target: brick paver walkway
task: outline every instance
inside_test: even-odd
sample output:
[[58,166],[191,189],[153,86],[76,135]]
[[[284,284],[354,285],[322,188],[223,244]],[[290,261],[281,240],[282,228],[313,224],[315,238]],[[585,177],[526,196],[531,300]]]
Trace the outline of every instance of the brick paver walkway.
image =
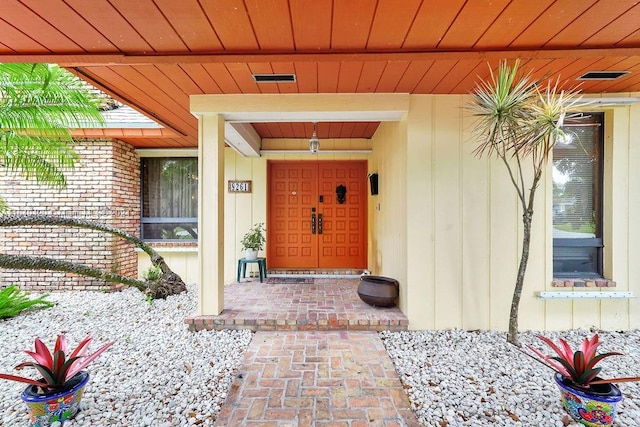
[[366,331],[277,331],[273,332],[257,332],[251,343],[224,405],[214,426],[258,426],[262,427],[307,426],[420,426],[410,408],[408,399],[381,340],[376,332]]

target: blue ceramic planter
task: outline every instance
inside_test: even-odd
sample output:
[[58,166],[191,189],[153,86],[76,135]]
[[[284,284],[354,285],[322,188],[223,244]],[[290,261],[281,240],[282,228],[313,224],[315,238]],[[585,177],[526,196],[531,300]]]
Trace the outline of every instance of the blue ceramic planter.
[[565,408],[574,420],[586,426],[591,427],[612,426],[614,421],[617,409],[617,405],[621,401],[623,396],[618,387],[612,384],[603,385],[605,389],[601,392],[598,390],[591,391],[574,387],[566,381],[564,376],[559,373],[555,373],[555,380],[560,390],[563,404]]
[[69,385],[58,391],[46,394],[37,394],[38,387],[31,385],[24,390],[21,396],[29,409],[30,427],[44,427],[49,426],[54,422],[60,422],[62,425],[67,420],[75,416],[79,409],[79,404],[86,385],[90,377],[87,372],[82,371],[77,374],[69,381]]

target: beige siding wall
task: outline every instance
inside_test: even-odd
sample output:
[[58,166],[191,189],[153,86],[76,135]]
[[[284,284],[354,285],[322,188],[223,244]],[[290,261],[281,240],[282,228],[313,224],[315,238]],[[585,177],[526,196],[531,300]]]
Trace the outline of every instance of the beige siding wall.
[[[411,109],[405,122],[384,124],[374,138],[373,166],[378,166],[381,182],[395,181],[391,188],[381,187],[381,212],[373,211],[371,234],[381,261],[373,260],[377,273],[406,278],[405,297],[401,299],[401,308],[408,315],[412,329],[451,328],[505,330],[521,247],[521,210],[504,166],[496,159],[476,158],[472,153],[475,144],[470,133],[472,119],[464,111],[466,96],[412,96]],[[640,213],[640,151],[631,142],[640,130],[640,107],[617,107],[608,110],[606,115],[605,240],[605,268],[607,277],[617,282],[617,291],[631,290],[638,296],[640,271],[630,260],[640,252],[640,227],[630,218],[637,218]],[[551,182],[542,181],[536,202],[529,264],[520,309],[520,329],[559,329],[594,326],[609,329],[639,328],[638,303],[634,300],[592,299],[540,300],[535,296],[538,291],[571,290],[551,288],[552,264]],[[405,131],[407,136],[405,148],[401,141],[391,148],[384,143]],[[406,250],[398,250],[397,239],[402,236],[406,224]],[[390,209],[397,213],[406,210],[406,217],[385,214]],[[402,176],[407,181],[403,189]]]
[[[225,258],[224,263],[225,267],[224,278],[225,284],[236,280],[236,265],[238,259],[244,256],[242,252],[240,241],[244,234],[256,223],[266,223],[266,202],[267,192],[266,161],[262,158],[255,158],[243,157],[231,148],[225,148],[225,184],[230,180],[252,180],[252,193],[244,194],[237,194],[225,192],[225,246],[224,250]],[[255,265],[248,265],[248,271],[254,270]],[[259,256],[265,256],[266,251],[261,251]]]
[[400,306],[403,311],[407,311],[407,265],[406,261],[407,247],[406,243],[407,217],[406,185],[407,179],[405,126],[395,123],[382,123],[372,140],[373,148],[373,154],[369,162],[369,171],[378,173],[379,187],[379,193],[375,196],[369,196],[369,269],[373,274],[387,276],[398,280],[400,287]]
[[[640,298],[640,142],[640,105],[634,105],[630,110],[626,119],[629,132],[629,139],[623,144],[628,151],[628,206],[628,250],[627,255],[628,279],[627,284],[622,286],[634,292],[636,296]],[[624,306],[619,308],[615,306],[615,310],[622,313],[621,318],[628,309],[630,328],[640,328],[640,302],[637,297],[626,302],[618,303]],[[605,309],[610,310],[610,302],[606,302]],[[623,115],[624,110],[618,114]],[[622,127],[626,123],[621,123]]]

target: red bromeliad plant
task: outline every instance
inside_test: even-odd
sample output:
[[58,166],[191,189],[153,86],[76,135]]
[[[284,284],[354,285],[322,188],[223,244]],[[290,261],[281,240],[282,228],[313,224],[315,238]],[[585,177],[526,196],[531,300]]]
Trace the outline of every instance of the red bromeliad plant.
[[82,340],[76,349],[67,356],[67,341],[65,335],[59,335],[56,341],[53,353],[52,354],[48,348],[39,338],[35,338],[35,351],[24,350],[36,362],[25,362],[16,366],[15,369],[19,370],[25,367],[34,367],[42,376],[42,380],[34,380],[29,378],[7,374],[0,374],[0,379],[5,379],[29,384],[38,386],[47,391],[61,388],[79,372],[87,366],[101,354],[111,346],[113,342],[107,343],[91,355],[86,356],[88,347],[92,340],[91,334]]
[[634,377],[603,379],[597,377],[602,368],[594,366],[607,357],[622,354],[618,352],[596,353],[597,348],[600,344],[598,334],[595,334],[591,339],[585,338],[580,345],[579,349],[574,351],[564,338],[559,339],[560,345],[558,345],[548,338],[541,335],[536,335],[554,350],[557,356],[547,355],[530,345],[526,346],[538,356],[540,361],[569,379],[578,386],[584,388],[588,388],[592,385],[631,381],[640,381],[640,377]]

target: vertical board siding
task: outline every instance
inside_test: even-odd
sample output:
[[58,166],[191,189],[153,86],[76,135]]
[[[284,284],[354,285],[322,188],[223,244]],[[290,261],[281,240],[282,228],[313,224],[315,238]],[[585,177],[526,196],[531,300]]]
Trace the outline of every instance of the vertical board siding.
[[[369,170],[379,173],[379,194],[375,196],[369,196],[375,204],[369,214],[369,223],[372,228],[371,254],[369,258],[369,268],[373,274],[392,277],[399,281],[401,294],[407,285],[406,280],[406,203],[406,138],[401,138],[402,131],[400,123],[383,123],[380,127],[373,140],[373,146],[374,154],[370,160]],[[404,303],[404,296],[400,298]]]
[[[414,329],[434,329],[436,324],[435,305],[435,272],[434,203],[433,157],[435,136],[436,111],[435,98],[426,96],[413,96],[411,100],[411,108],[407,116],[399,125],[401,129],[405,129],[406,139],[406,160],[405,175],[407,196],[404,216],[406,221],[406,260],[405,269],[406,285],[404,304],[400,306],[404,313],[411,316],[410,327]],[[380,177],[384,181],[387,172]],[[372,230],[373,236],[377,234],[376,230]],[[379,156],[374,149],[374,157]]]
[[[610,128],[605,128],[605,181],[604,185],[605,201],[605,206],[610,205],[609,218],[605,212],[604,224],[611,222],[610,229],[610,248],[605,247],[605,254],[609,249],[611,253],[609,272],[608,276],[617,282],[617,290],[627,290],[629,285],[629,257],[630,245],[629,234],[631,222],[630,215],[629,188],[631,184],[631,164],[632,160],[630,156],[631,136],[629,131],[631,122],[631,109],[626,107],[616,109],[605,114],[605,124],[610,124]],[[629,300],[600,300],[598,327],[605,329],[629,329]],[[606,119],[613,116],[611,121]]]
[[[235,195],[231,195],[226,192],[224,205],[225,225],[225,230],[226,236],[225,241],[224,260],[225,270],[224,277],[227,284],[232,277],[235,281],[235,271],[232,267],[240,256],[240,249],[239,242],[242,236],[240,230],[235,227],[239,220],[236,216],[238,208]],[[225,149],[225,185],[230,180],[236,179],[237,173],[236,157],[233,150]],[[253,267],[253,264],[248,265]]]
[[462,195],[460,155],[462,147],[461,116],[461,97],[437,96],[434,120],[437,125],[435,132],[433,158],[433,176],[436,184],[434,192],[435,260],[435,300],[439,302],[434,308],[436,319],[435,328],[440,329],[459,327],[462,323],[463,290],[462,281],[462,242],[464,238],[462,231]]
[[[573,328],[574,323],[573,320],[573,300],[562,300],[548,301],[544,303],[545,309],[545,323],[541,327],[535,329],[554,330],[567,330]],[[554,288],[550,288],[549,291],[558,291]]]
[[[228,283],[236,280],[237,266],[238,259],[245,256],[240,242],[245,233],[257,223],[266,223],[266,160],[259,158],[244,157],[232,149],[227,147],[225,153],[225,250],[224,282]],[[252,193],[229,193],[226,189],[228,180],[252,180]],[[258,267],[254,264],[250,264],[247,269],[247,276]],[[266,256],[266,246],[259,254],[259,256]]]
[[[505,167],[499,159],[493,158],[489,160],[491,169],[490,178],[490,199],[489,214],[490,252],[489,263],[491,285],[491,297],[489,311],[491,318],[491,329],[505,330],[507,326],[512,294],[515,284],[519,256],[518,247],[518,234],[520,215],[518,200]],[[527,298],[524,294],[523,300]]]
[[490,257],[491,252],[489,227],[490,221],[489,205],[490,201],[490,162],[475,156],[473,152],[477,145],[470,131],[475,120],[467,114],[463,114],[462,121],[462,127],[465,132],[461,153],[462,175],[462,232],[463,236],[461,265],[462,273],[462,306],[463,314],[462,329],[490,329],[491,324],[489,307],[492,296],[491,290]]
[[630,138],[628,143],[629,175],[628,202],[629,200],[629,225],[628,240],[629,244],[628,253],[629,260],[628,269],[629,280],[628,281],[628,290],[633,291],[637,297],[628,301],[629,324],[628,328],[640,328],[640,293],[640,251],[640,142],[640,105],[636,104],[630,107],[630,117],[629,130]]
[[605,145],[605,156],[610,156],[610,163],[605,159],[605,164],[610,167],[611,174],[610,181],[605,183],[605,204],[610,203],[613,208],[610,219],[605,218],[605,222],[611,221],[612,254],[610,276],[617,278],[618,286],[627,286],[628,280],[626,276],[628,263],[628,231],[629,219],[628,214],[629,156],[628,150],[630,142],[629,127],[629,108],[618,108],[613,113],[613,127],[608,132],[613,132],[613,142],[609,146]]
[[[545,322],[545,306],[543,301],[534,297],[535,292],[543,290],[552,279],[552,275],[547,275],[547,258],[551,259],[552,253],[547,252],[547,240],[553,234],[549,232],[547,227],[551,228],[552,224],[548,222],[546,212],[552,212],[552,205],[547,203],[545,191],[547,187],[546,182],[547,176],[543,176],[536,191],[534,206],[534,214],[532,223],[530,249],[527,272],[523,288],[523,294],[527,296],[526,303],[521,304],[519,311],[519,328],[523,330],[542,329]],[[523,225],[522,220],[522,210],[519,210],[517,219],[518,225],[518,248],[516,256],[519,261],[522,250]],[[531,183],[532,173],[525,178]],[[515,287],[515,274],[512,282]],[[515,193],[515,188],[511,191]]]

